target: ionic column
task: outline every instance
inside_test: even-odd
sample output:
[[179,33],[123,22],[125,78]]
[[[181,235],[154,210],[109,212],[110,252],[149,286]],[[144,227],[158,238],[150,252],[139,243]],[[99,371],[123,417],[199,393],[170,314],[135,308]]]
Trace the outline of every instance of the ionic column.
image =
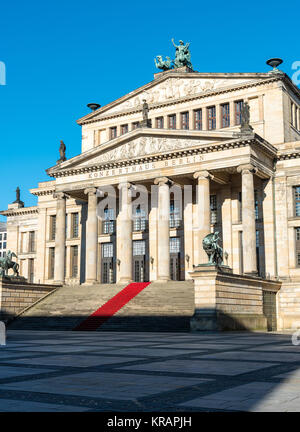
[[97,189],[92,187],[84,190],[84,193],[88,195],[88,212],[86,226],[86,277],[85,284],[97,284],[97,256],[98,234],[98,227],[96,210],[97,208],[97,194],[96,196]]
[[57,192],[52,195],[56,200],[56,221],[55,244],[55,260],[54,279],[55,283],[60,284],[64,284],[65,249],[65,243],[66,237],[65,233],[66,223],[66,195],[62,192]]
[[170,204],[169,179],[166,177],[161,177],[154,180],[154,184],[158,186],[158,200],[157,235],[157,251],[158,249],[157,258],[157,280],[160,282],[167,282],[170,278],[170,238],[169,234],[170,226],[169,227],[170,219]]
[[132,281],[132,209],[130,189],[132,187],[130,183],[125,182],[120,184],[119,185],[119,204],[120,208],[117,220],[117,281],[121,283],[128,283]]
[[205,236],[211,232],[210,213],[210,178],[212,178],[211,174],[207,171],[199,171],[194,173],[194,178],[198,179],[198,184],[196,189],[197,199],[197,212],[195,232],[196,236],[195,246],[198,250],[198,263],[196,262],[195,264],[203,264],[208,262],[208,257],[202,246],[202,242]]
[[256,250],[256,238],[255,215],[254,188],[254,183],[253,174],[258,171],[252,164],[238,166],[237,170],[242,176],[242,213],[243,235],[243,261],[244,273],[257,273]]

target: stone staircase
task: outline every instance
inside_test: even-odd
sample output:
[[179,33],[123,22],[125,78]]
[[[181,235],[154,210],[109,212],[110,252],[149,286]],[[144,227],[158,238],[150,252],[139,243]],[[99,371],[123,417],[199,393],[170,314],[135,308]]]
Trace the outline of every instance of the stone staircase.
[[[194,290],[192,281],[172,282],[164,284],[154,283],[149,285],[100,327],[97,331],[189,331],[189,321],[194,312]],[[124,288],[126,284],[119,284],[107,285],[107,284],[88,286],[63,286],[27,310],[16,319],[10,323],[9,328],[23,330],[27,329],[46,330],[72,330],[95,311]]]

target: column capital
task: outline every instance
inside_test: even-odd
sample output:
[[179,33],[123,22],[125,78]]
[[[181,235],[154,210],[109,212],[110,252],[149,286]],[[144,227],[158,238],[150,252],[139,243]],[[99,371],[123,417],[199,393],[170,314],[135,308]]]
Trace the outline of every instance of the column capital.
[[167,185],[174,183],[167,177],[159,177],[154,180],[154,184],[157,185],[161,186],[165,184],[169,184]]
[[67,195],[63,192],[54,192],[53,194],[53,198],[59,200],[63,199],[67,199]]
[[120,190],[124,188],[130,189],[133,185],[130,183],[125,181],[118,184],[118,189]]
[[242,174],[247,174],[251,173],[255,174],[259,171],[258,170],[253,164],[243,164],[237,167],[237,172]]
[[208,172],[210,171],[204,170],[200,171],[198,171],[193,174],[193,177],[196,179],[212,179],[215,177],[210,173]]
[[92,195],[96,194],[97,190],[97,188],[93,187],[89,187],[84,190],[84,194],[91,195]]

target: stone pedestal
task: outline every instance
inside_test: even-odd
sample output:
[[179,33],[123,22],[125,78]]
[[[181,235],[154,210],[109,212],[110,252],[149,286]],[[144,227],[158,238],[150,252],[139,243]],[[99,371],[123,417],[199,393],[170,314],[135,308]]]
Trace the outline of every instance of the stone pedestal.
[[257,277],[233,274],[231,269],[226,266],[218,266],[206,264],[197,266],[190,274],[194,281],[195,299],[195,312],[190,323],[191,331],[224,330],[267,330],[267,319],[264,315],[263,310],[263,291],[271,291],[277,293],[282,283],[275,281],[267,281]]

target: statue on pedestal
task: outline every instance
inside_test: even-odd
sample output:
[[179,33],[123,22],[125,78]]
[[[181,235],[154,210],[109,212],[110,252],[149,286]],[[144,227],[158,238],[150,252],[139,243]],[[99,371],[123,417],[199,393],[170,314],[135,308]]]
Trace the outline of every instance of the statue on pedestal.
[[179,45],[174,44],[174,39],[172,39],[173,46],[176,48],[174,64],[174,67],[177,68],[181,67],[186,66],[192,69],[191,59],[191,55],[189,49],[190,42],[189,44],[188,42],[185,46],[183,41],[181,40],[179,41]]
[[21,188],[17,187],[16,192],[16,200],[12,203],[14,204],[18,204],[22,207],[24,207],[24,202],[20,200],[20,189]]
[[205,236],[202,243],[203,244],[203,248],[206,252],[209,258],[209,264],[215,265],[219,266],[223,264],[223,249],[218,243],[220,239],[218,230],[214,233],[212,233]]
[[60,158],[61,159],[57,160],[57,163],[60,163],[66,161],[65,151],[66,153],[66,147],[63,141],[61,139],[60,144],[59,150]]
[[246,101],[244,102],[243,102],[241,110],[241,133],[243,133],[252,132],[253,130],[252,126],[250,124],[250,107],[248,102]]
[[19,277],[19,264],[11,259],[18,256],[15,253],[8,250],[6,256],[2,258],[0,258],[0,276],[8,277],[8,270],[11,269],[14,271],[13,277]]

